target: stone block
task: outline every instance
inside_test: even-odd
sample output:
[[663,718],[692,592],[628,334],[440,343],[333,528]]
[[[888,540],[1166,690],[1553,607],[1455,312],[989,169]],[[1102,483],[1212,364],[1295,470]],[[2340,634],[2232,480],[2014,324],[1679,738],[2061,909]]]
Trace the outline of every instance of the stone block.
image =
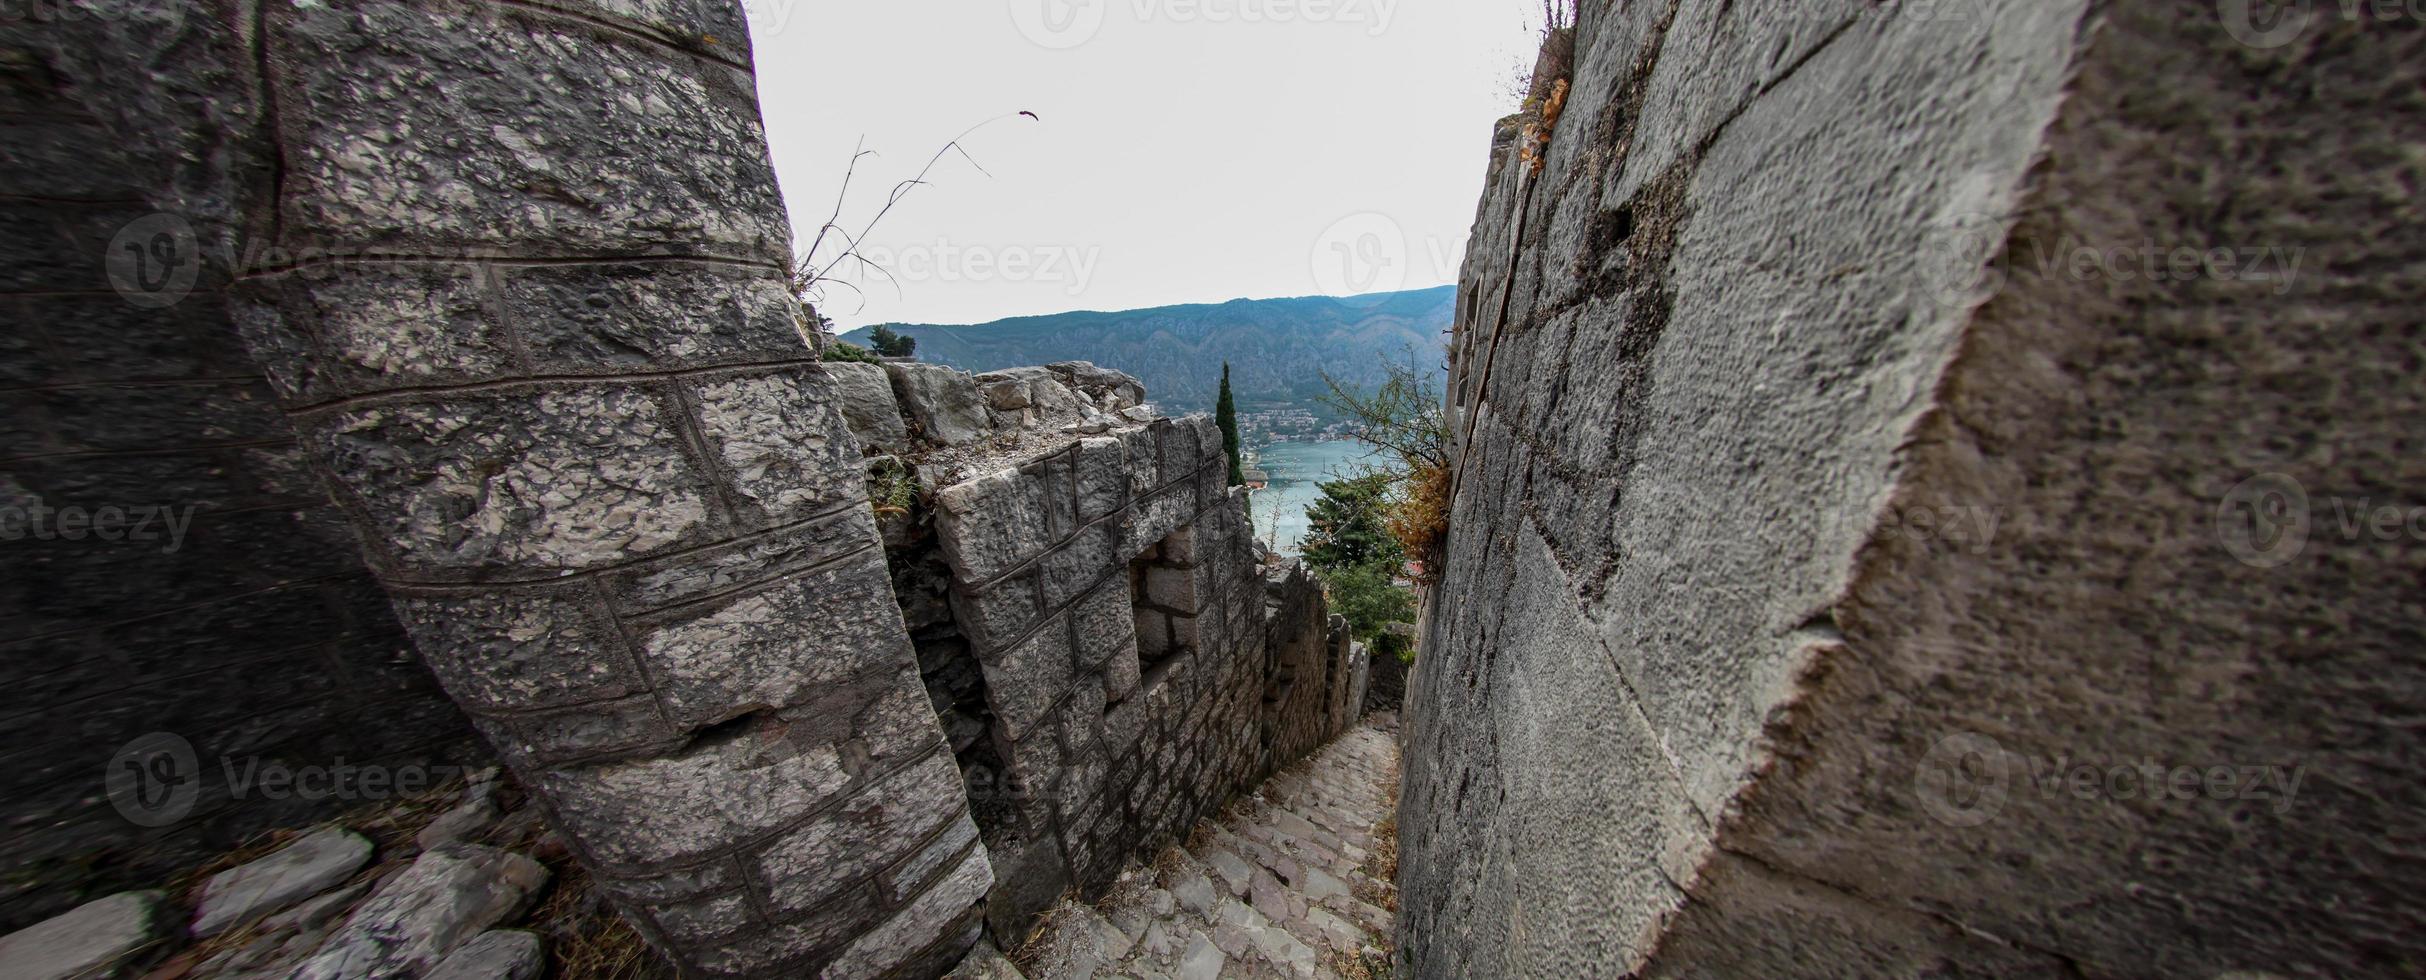
[[498,571],[540,568],[578,570],[608,565],[693,542],[712,530],[707,482],[682,452],[675,421],[655,393],[638,385],[616,384],[458,396],[446,404],[404,404],[349,408],[309,422],[303,437],[361,508],[375,547],[418,576],[467,579]]
[[754,857],[757,882],[772,909],[778,916],[813,908],[849,886],[868,878],[914,851],[915,843],[967,812],[961,775],[950,754],[938,751],[921,762],[865,788],[762,848]]
[[824,975],[841,980],[880,977],[952,932],[986,895],[994,883],[994,874],[986,853],[981,849],[970,852],[953,871],[885,923],[857,938],[829,965]]
[[846,556],[853,551],[878,547],[878,533],[873,515],[867,508],[845,507],[811,520],[664,558],[613,568],[598,578],[618,613],[638,614],[779,577]]
[[979,835],[974,819],[964,814],[927,842],[918,851],[884,872],[878,880],[879,891],[889,903],[897,905],[911,900],[941,871],[956,864],[973,847],[977,847]]
[[748,933],[721,942],[698,953],[699,969],[708,976],[746,980],[762,977],[797,977],[818,975],[817,963],[841,944],[862,933],[881,920],[885,908],[869,886],[861,885],[845,891],[821,908],[758,932]]
[[756,592],[722,597],[632,621],[629,628],[639,647],[639,656],[673,725],[686,729],[712,724],[750,706],[783,707],[806,701],[821,688],[889,666],[907,666],[913,659],[889,585],[881,552],[870,552],[788,578]]
[[735,889],[741,880],[735,860],[726,858],[653,874],[622,876],[601,875],[595,879],[602,888],[629,902],[654,905],[680,903]]
[[785,523],[826,508],[865,499],[860,450],[822,373],[803,367],[770,374],[751,374],[683,382],[695,408],[699,434],[715,459],[741,526],[753,528]]
[[464,844],[451,844],[423,854],[409,868],[387,880],[293,974],[293,980],[343,980],[356,977],[424,974],[444,959],[448,953],[491,926],[518,917],[549,878],[546,868],[525,857],[498,849]]
[[1141,666],[1135,646],[1135,636],[1128,637],[1129,647],[1121,652],[1107,658],[1100,668],[1103,691],[1107,701],[1117,703],[1127,698],[1139,685],[1141,678]]
[[751,836],[779,829],[811,812],[849,785],[852,778],[836,745],[799,745],[787,738],[781,724],[754,724],[676,755],[597,764],[567,770],[543,769],[537,778],[564,829],[579,836],[594,857],[627,876],[640,876],[653,868],[708,857]]
[[1191,569],[1163,566],[1153,566],[1146,569],[1146,598],[1155,605],[1176,613],[1195,614],[1207,607],[1199,590],[1200,579],[1206,577]]
[[506,715],[472,715],[471,722],[502,752],[526,762],[567,762],[673,743],[681,734],[667,723],[655,698],[644,693],[626,698],[552,710]]
[[163,894],[156,891],[124,892],[84,904],[70,911],[0,938],[0,974],[16,980],[70,980],[109,975],[140,951],[165,937],[161,922]]
[[1198,415],[1173,421],[1160,431],[1160,473],[1163,483],[1167,485],[1194,474],[1204,466],[1199,439],[1199,430],[1192,422]]
[[993,435],[987,405],[970,374],[938,364],[888,362],[884,366],[899,404],[926,440],[946,446],[960,446],[979,442]]
[[1054,542],[1047,530],[1048,519],[1040,485],[1016,471],[1004,470],[948,487],[936,493],[937,527],[943,549],[959,580],[965,583],[987,583],[1045,551]]
[[1134,660],[1137,630],[1133,614],[1129,587],[1124,577],[1115,576],[1078,600],[1071,609],[1074,631],[1075,666],[1082,670],[1095,670],[1116,654],[1126,653]]
[[1061,542],[1077,530],[1073,452],[1065,451],[1022,466],[1019,471],[1023,477],[1035,485],[1037,498],[1041,502],[1048,541]]
[[535,933],[523,930],[493,930],[480,935],[448,955],[424,980],[537,980],[545,970],[546,963],[541,940]]
[[1129,500],[1143,499],[1161,486],[1158,428],[1148,425],[1120,431],[1114,436],[1121,442],[1125,467],[1130,479],[1128,495]]
[[995,655],[1030,628],[1040,614],[1036,572],[1029,572],[1007,577],[973,594],[956,586],[947,596],[956,619],[982,658]]
[[[423,253],[491,246],[523,254],[665,254],[669,240],[767,264],[768,274],[788,260],[789,236],[747,74],[710,61],[666,58],[659,47],[614,33],[579,29],[542,13],[466,8],[289,6],[277,8],[264,33],[273,62],[291,67],[270,82],[281,111],[287,244],[355,255],[369,245]],[[414,98],[419,79],[453,79],[447,99]],[[548,83],[534,86],[528,74],[492,70],[500,63],[532,66]]]
[[1133,609],[1134,632],[1140,655],[1147,662],[1158,662],[1166,657],[1177,648],[1171,634],[1169,616],[1160,610],[1144,606],[1138,606]]
[[371,859],[372,842],[348,830],[331,827],[305,837],[269,855],[216,874],[204,884],[191,931],[195,937],[209,937],[339,885]]
[[1079,441],[1075,456],[1078,521],[1091,522],[1110,515],[1126,505],[1130,484],[1130,476],[1121,440],[1114,438],[1092,438]]
[[490,270],[477,264],[439,263],[420,265],[346,263],[304,267],[275,277],[248,282],[244,291],[276,306],[273,315],[316,337],[308,373],[331,388],[311,394],[359,393],[490,380],[522,373],[522,366],[490,300],[494,282]]
[[1064,617],[1051,618],[1020,643],[984,663],[988,699],[1005,738],[1020,742],[1072,687],[1073,666],[1068,625]]
[[584,584],[473,593],[424,593],[399,596],[394,607],[432,668],[458,702],[474,711],[530,711],[613,699],[644,691],[646,686],[609,613]]
[[888,453],[907,452],[911,447],[909,432],[887,374],[880,365],[848,362],[826,362],[820,367],[828,376],[836,400],[841,407],[850,431],[864,447]]
[[500,287],[503,308],[530,355],[533,370],[542,375],[620,373],[805,359],[812,355],[795,322],[796,305],[780,278],[768,270],[670,261],[578,265],[544,265],[505,269]]
[[712,945],[755,931],[765,925],[742,891],[731,892],[689,901],[644,905],[642,910],[658,929],[676,941],[688,945]]
[[1040,564],[1040,583],[1042,601],[1048,609],[1059,608],[1080,596],[1082,592],[1101,583],[1119,583],[1125,566],[1117,557],[1118,527],[1110,522],[1090,526],[1069,538],[1061,547],[1045,556]]

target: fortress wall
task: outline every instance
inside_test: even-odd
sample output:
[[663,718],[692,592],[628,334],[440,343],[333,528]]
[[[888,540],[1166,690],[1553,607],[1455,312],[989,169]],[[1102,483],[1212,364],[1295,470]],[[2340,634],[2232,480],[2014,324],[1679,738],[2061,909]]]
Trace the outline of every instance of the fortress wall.
[[2421,961],[2402,842],[2420,837],[2414,719],[2426,693],[2416,641],[2420,540],[2399,522],[2425,472],[2414,449],[2421,239],[2415,155],[2423,24],[2323,10],[2282,38],[2256,36],[2213,3],[1743,4],[1661,0],[1583,7],[1571,93],[1538,173],[1503,129],[1462,281],[1450,398],[1459,437],[1454,525],[1409,693],[1400,868],[1402,965],[1410,976],[2400,975]]
[[1179,834],[1257,774],[1264,658],[1262,593],[1241,502],[1227,489],[1218,433],[1204,417],[1127,427],[936,493],[938,533],[954,574],[950,600],[982,666],[992,713],[991,733],[1012,797],[1009,825],[988,828],[1010,870],[988,913],[1009,935],[1071,885],[1090,895],[1111,884],[1123,861]]
[[[395,793],[392,776],[435,782],[488,763],[489,752],[413,651],[326,486],[315,477],[261,370],[247,355],[226,311],[227,267],[205,264],[194,224],[145,200],[155,186],[130,149],[69,92],[69,81],[18,24],[0,74],[0,226],[0,426],[0,734],[0,865],[0,933],[25,925],[89,898],[156,882],[272,830],[323,820]],[[127,770],[129,746],[177,746],[171,768]]]
[[982,844],[949,833],[968,805],[924,693],[861,482],[859,453],[784,282],[790,239],[762,135],[740,7],[730,4],[656,6],[367,1],[300,5],[151,5],[57,29],[40,41],[78,99],[142,160],[145,203],[193,223],[199,241],[232,256],[226,309],[309,465],[334,495],[359,551],[438,681],[545,806],[601,886],[655,944],[695,975],[867,975],[952,961],[974,941],[992,873]]

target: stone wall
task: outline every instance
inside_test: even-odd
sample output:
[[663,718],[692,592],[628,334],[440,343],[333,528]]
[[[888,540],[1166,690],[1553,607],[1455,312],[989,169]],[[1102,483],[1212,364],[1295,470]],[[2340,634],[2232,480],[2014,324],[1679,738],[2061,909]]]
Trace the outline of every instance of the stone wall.
[[1180,835],[1237,791],[1342,732],[1361,714],[1360,660],[1328,622],[1320,589],[1300,567],[1260,565],[1240,492],[1228,489],[1219,432],[1206,417],[1158,419],[1141,408],[1145,392],[1128,375],[1071,362],[975,376],[933,365],[889,364],[882,368],[837,364],[869,409],[852,423],[870,454],[871,486],[886,487],[910,473],[916,493],[876,492],[903,505],[883,518],[896,585],[938,716],[964,772],[978,835],[1003,871],[986,910],[1000,941],[1016,946],[1031,918],[1071,888],[1091,897],[1114,882],[1123,864]]
[[[975,940],[992,872],[983,847],[964,835],[966,796],[926,695],[891,587],[835,379],[822,370],[784,283],[791,243],[761,131],[740,5],[348,1],[306,5],[167,4],[41,25],[23,48],[129,154],[141,206],[188,227],[204,262],[230,285],[213,316],[232,319],[266,388],[230,386],[274,413],[336,500],[358,549],[304,568],[327,578],[357,560],[379,581],[437,680],[546,808],[597,881],[655,944],[693,975],[873,975],[952,961]],[[236,549],[214,552],[213,570],[239,578],[273,575]],[[150,413],[184,423],[224,415],[153,403]],[[110,411],[113,422],[148,418],[137,401]]]
[[[157,214],[125,145],[73,96],[52,64],[14,45],[0,67],[0,224],[0,534],[0,791],[1,934],[92,896],[152,883],[273,829],[322,820],[392,792],[387,773],[436,780],[489,759],[486,749],[419,660],[360,556],[358,545],[226,314],[226,270],[199,267],[190,223]],[[174,772],[151,782],[106,783],[121,750],[155,733],[185,747]],[[250,779],[280,772],[319,773],[300,787]]]
[[[1402,973],[1412,976],[2338,976],[2413,973],[2424,959],[2408,844],[2426,836],[2414,722],[2426,700],[2415,592],[2426,557],[2415,534],[2337,523],[2337,514],[2416,505],[2420,272],[2426,260],[2415,148],[2426,37],[2418,21],[2318,13],[2273,47],[2206,2],[1749,5],[1716,0],[1583,5],[1572,90],[1539,173],[1498,147],[1463,277],[1450,403],[1459,434],[1453,524],[1410,695],[1400,833]],[[2299,252],[2305,264],[2247,265],[2267,248]]]

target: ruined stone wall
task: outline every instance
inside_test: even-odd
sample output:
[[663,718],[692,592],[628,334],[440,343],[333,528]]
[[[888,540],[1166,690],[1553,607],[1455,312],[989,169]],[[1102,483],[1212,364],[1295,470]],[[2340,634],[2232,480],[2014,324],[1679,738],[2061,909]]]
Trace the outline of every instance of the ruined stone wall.
[[229,286],[227,310],[309,463],[334,494],[367,563],[438,680],[552,816],[601,886],[653,942],[695,975],[873,975],[952,961],[974,941],[992,873],[982,844],[952,833],[968,806],[904,631],[832,377],[820,370],[784,285],[790,242],[761,130],[739,6],[363,1],[302,5],[134,5],[36,39],[72,94],[138,162],[143,203],[186,222]]
[[2416,151],[2426,24],[2320,10],[2269,36],[2212,3],[1757,4],[1659,0],[1583,6],[1571,93],[1539,172],[1497,148],[1461,288],[1450,404],[1459,436],[1453,523],[1409,698],[1400,856],[1402,972],[1412,976],[2393,976],[2426,961],[2408,844],[2426,835],[2413,724],[2426,695],[2415,592],[2426,557],[2415,534],[2335,517],[2416,506],[2420,273],[2426,264]]
[[[0,390],[0,716],[0,866],[0,934],[90,897],[160,880],[273,829],[321,821],[394,792],[391,776],[434,780],[487,763],[488,751],[418,658],[361,558],[357,544],[228,318],[226,269],[202,266],[191,224],[148,203],[152,184],[128,158],[128,148],[67,91],[67,82],[36,49],[18,23],[0,70]],[[128,773],[119,753],[132,744],[183,746],[173,774]],[[283,784],[278,773],[304,773],[304,785]]]
[[1355,720],[1359,674],[1345,643],[1329,643],[1322,592],[1301,568],[1259,566],[1240,491],[1228,490],[1219,433],[1205,416],[1162,420],[1142,409],[1143,388],[1125,374],[1070,362],[975,376],[930,364],[833,365],[866,409],[850,421],[869,453],[872,488],[912,474],[917,494],[875,492],[880,508],[890,495],[904,506],[884,517],[896,585],[934,705],[963,769],[979,836],[1003,871],[986,910],[1000,942],[1019,943],[1029,919],[1071,889],[1095,896],[1115,880],[1123,864],[1178,836],[1237,791],[1335,736]]

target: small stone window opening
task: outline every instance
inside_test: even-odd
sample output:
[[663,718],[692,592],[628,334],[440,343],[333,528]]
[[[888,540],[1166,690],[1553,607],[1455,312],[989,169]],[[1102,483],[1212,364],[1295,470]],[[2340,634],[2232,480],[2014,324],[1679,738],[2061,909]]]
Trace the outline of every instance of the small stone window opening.
[[1143,676],[1142,687],[1152,688],[1180,658],[1194,650],[1198,636],[1197,621],[1204,608],[1193,553],[1193,529],[1183,527],[1144,552],[1128,566],[1135,618],[1139,664]]

